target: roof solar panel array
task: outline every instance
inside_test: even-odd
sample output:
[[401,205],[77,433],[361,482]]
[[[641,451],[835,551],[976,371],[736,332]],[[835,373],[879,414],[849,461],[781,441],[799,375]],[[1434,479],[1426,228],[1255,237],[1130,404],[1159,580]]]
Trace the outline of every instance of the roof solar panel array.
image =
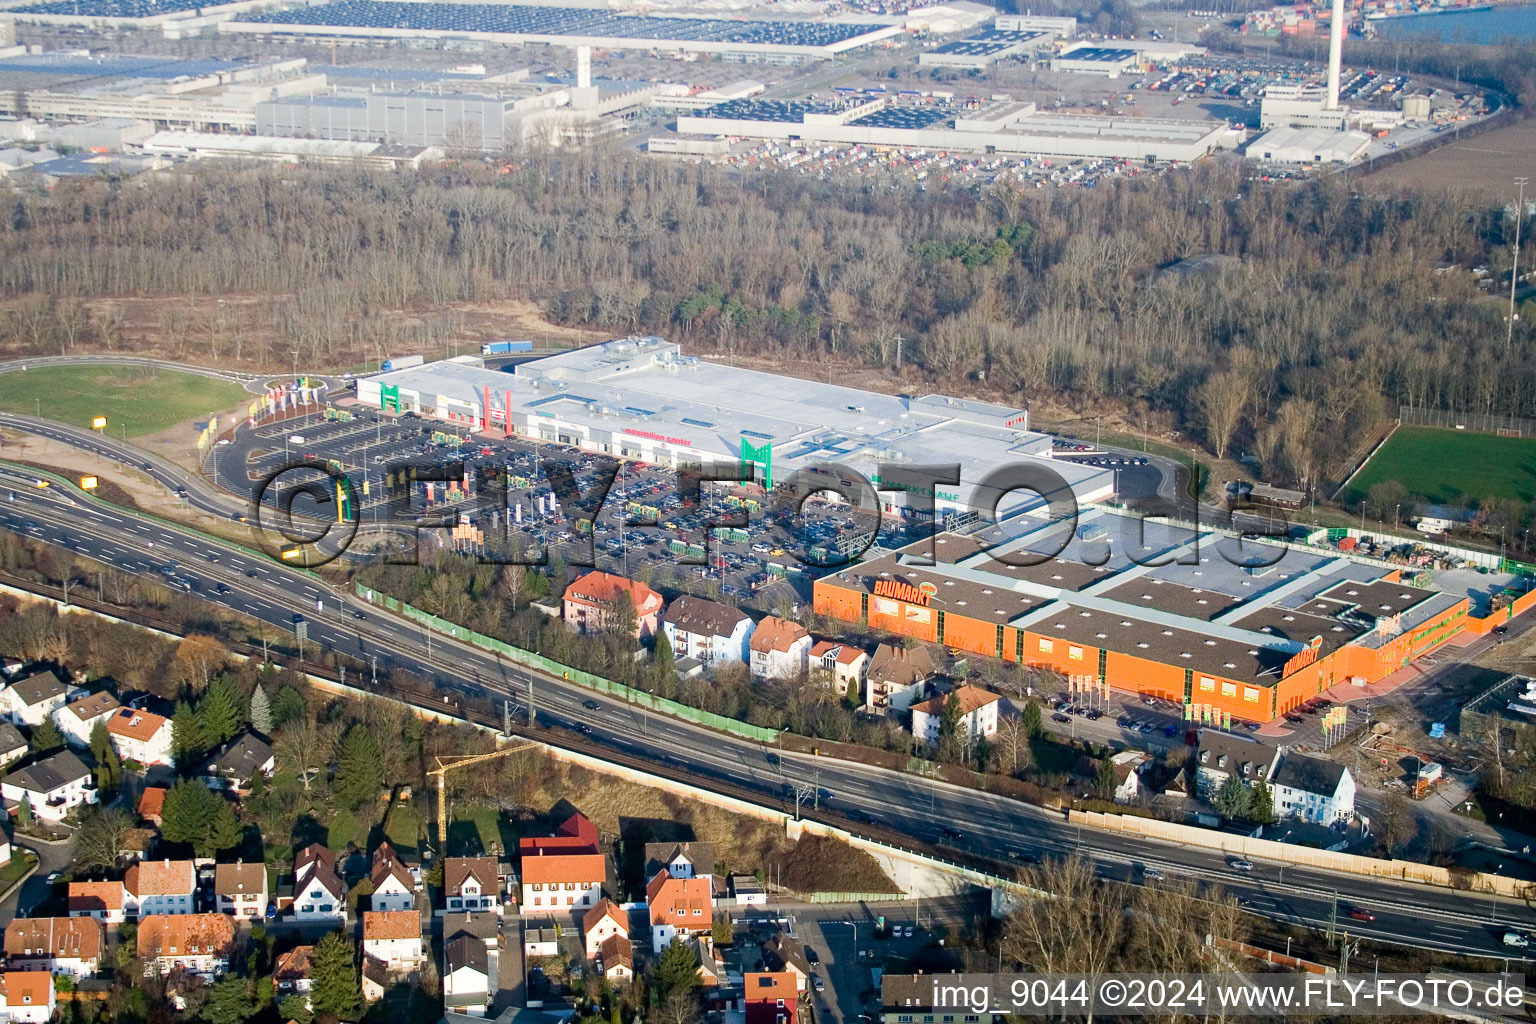
[[[682,41],[816,47],[833,45],[882,28],[874,24],[735,20],[621,15],[602,9],[550,7],[515,4],[404,2],[397,0],[338,0],[319,6],[246,15],[236,20],[244,23],[529,35],[602,37],[655,41]],[[98,3],[126,2],[122,0],[89,0]],[[74,0],[57,0],[65,6]],[[144,4],[150,0],[125,0]]]

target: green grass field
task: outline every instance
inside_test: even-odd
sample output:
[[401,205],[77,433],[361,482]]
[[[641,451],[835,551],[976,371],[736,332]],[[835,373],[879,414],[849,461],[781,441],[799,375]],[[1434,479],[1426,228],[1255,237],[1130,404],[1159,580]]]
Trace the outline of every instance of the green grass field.
[[1421,495],[1436,504],[1464,505],[1495,497],[1528,502],[1536,499],[1536,438],[1515,438],[1421,426],[1401,426],[1350,485],[1349,504],[1358,501],[1376,483],[1392,480],[1400,482],[1412,494]]
[[45,366],[0,375],[0,411],[36,415],[77,426],[89,427],[94,416],[107,416],[109,433],[117,437],[150,435],[189,420],[199,420],[240,403],[248,394],[238,385],[182,372],[115,366]]

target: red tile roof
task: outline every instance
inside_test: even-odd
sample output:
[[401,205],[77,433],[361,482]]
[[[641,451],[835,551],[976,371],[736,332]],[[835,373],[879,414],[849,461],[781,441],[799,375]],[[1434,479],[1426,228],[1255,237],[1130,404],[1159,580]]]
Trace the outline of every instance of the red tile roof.
[[422,933],[420,913],[414,910],[408,911],[368,911],[363,913],[363,940],[377,940],[420,939]]
[[762,619],[757,625],[749,641],[750,649],[757,652],[788,651],[793,644],[809,635],[807,630],[798,623],[771,615]]
[[105,911],[119,911],[123,909],[124,895],[123,883],[119,881],[107,881],[103,882],[70,882],[68,889],[68,908],[71,913],[97,913]]
[[708,927],[712,921],[712,879],[706,876],[688,879],[674,878],[664,869],[655,876],[647,886],[647,900],[652,925],[666,924],[693,928]]
[[565,853],[599,853],[599,834],[595,825],[580,812],[575,812],[558,827],[554,836],[546,837],[524,837],[519,840],[519,851],[524,856],[541,851]]
[[597,904],[587,911],[583,918],[583,935],[590,933],[605,918],[611,918],[620,928],[623,933],[627,935],[629,927],[627,913],[607,897],[603,897]]
[[129,867],[124,878],[123,887],[126,891],[138,897],[168,895],[190,894],[196,889],[196,876],[194,863],[190,860],[141,861]]
[[[959,698],[960,712],[962,717],[999,700],[999,695],[991,693],[980,688],[968,685],[963,685],[953,692]],[[930,715],[940,715],[949,695],[944,694],[913,706],[914,711],[920,710]]]
[[589,885],[603,883],[606,873],[605,860],[601,854],[552,852],[540,851],[535,854],[524,856],[521,861],[522,879],[523,884],[559,884],[568,883]]
[[137,948],[140,957],[199,955],[228,955],[234,944],[234,926],[231,918],[225,914],[207,913],[203,914],[153,915],[139,921],[137,935]]
[[106,727],[109,733],[131,739],[146,742],[154,738],[160,729],[169,725],[169,719],[150,712],[129,708],[120,708],[112,717],[107,720]]
[[663,600],[661,595],[646,584],[602,571],[592,571],[577,579],[567,587],[563,598],[604,606],[612,605],[620,593],[627,592],[636,613],[643,616],[659,610]]
[[24,1006],[48,1006],[53,997],[54,980],[50,971],[6,971],[0,974],[0,996],[7,1007],[18,1008]]
[[99,960],[102,947],[104,929],[101,921],[88,917],[14,919],[5,929],[4,952],[10,958],[45,955],[63,959],[76,958],[84,960]]
[[148,819],[158,819],[162,814],[164,801],[167,791],[165,787],[146,787],[142,793],[136,810],[140,817]]

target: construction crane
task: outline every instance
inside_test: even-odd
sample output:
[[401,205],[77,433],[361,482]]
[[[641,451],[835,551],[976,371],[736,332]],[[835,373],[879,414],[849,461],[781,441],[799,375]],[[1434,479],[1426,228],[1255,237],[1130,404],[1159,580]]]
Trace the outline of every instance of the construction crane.
[[538,746],[534,741],[523,741],[486,754],[437,756],[438,767],[427,772],[428,777],[436,776],[438,804],[438,833],[441,854],[446,856],[448,820],[448,805],[446,791],[446,776],[448,772],[486,762],[516,752]]

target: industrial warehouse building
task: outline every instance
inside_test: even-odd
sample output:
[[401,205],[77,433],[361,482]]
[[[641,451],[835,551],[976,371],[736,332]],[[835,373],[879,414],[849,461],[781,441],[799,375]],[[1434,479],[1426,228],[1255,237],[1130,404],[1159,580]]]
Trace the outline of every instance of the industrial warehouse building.
[[1034,103],[999,100],[975,110],[947,103],[893,104],[883,98],[838,102],[737,100],[678,117],[676,133],[688,136],[722,136],[808,143],[819,142],[899,147],[947,152],[990,153],[1033,157],[1100,158],[1189,162],[1240,142],[1242,134],[1217,121],[1186,121],[1037,113]]
[[[1157,524],[1095,508],[1073,523],[1042,523],[988,552],[972,537],[944,533],[933,542],[934,564],[929,565],[927,541],[832,573],[815,582],[814,609],[819,614],[1007,661],[1052,669],[1087,684],[1184,703],[1192,720],[1226,725],[1228,719],[1268,722],[1340,682],[1374,683],[1467,629],[1469,598],[1432,588],[1426,576],[1404,581],[1403,572],[1364,564],[1324,551],[1246,545],[1238,558],[1235,539],[1206,534],[1201,540]],[[1273,557],[1284,554],[1270,567],[1242,567]]]
[[221,32],[332,38],[466,40],[521,45],[531,43],[715,55],[750,62],[790,62],[833,57],[852,49],[902,34],[900,25],[835,21],[782,21],[634,15],[598,8],[469,2],[417,2],[413,0],[338,0],[311,6],[243,15],[218,25]]
[[[481,430],[496,430],[660,465],[741,459],[756,464],[760,480],[771,487],[819,464],[837,463],[878,482],[878,465],[960,465],[960,484],[933,487],[937,516],[1012,514],[1042,500],[1028,491],[998,492],[980,485],[991,469],[1017,463],[1056,472],[1056,498],[1088,502],[1111,495],[1114,471],[1051,459],[1051,438],[1029,430],[1026,410],[937,395],[901,397],[711,363],[683,355],[678,345],[653,337],[623,339],[520,364],[513,374],[487,369],[469,357],[412,367],[357,380],[358,401],[394,414],[411,412]],[[903,492],[881,491],[881,512],[914,515]]]
[[1045,32],[1006,30],[991,28],[976,33],[963,39],[948,42],[919,55],[918,62],[921,67],[947,67],[978,70],[1005,59],[1025,53],[1048,44],[1053,37]]

